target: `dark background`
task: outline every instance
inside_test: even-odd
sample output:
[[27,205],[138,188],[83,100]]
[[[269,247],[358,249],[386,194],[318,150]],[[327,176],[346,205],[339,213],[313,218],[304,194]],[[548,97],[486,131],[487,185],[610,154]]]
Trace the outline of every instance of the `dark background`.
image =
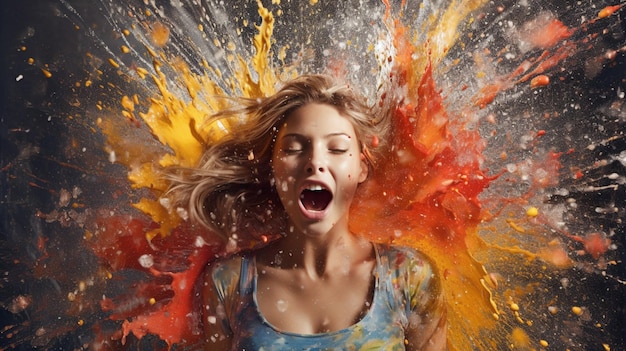
[[[86,305],[85,310],[92,311],[83,326],[77,325],[76,320],[66,315],[67,291],[72,291],[77,284],[78,278],[92,274],[97,264],[92,254],[77,244],[85,232],[76,226],[62,227],[46,223],[38,213],[49,213],[56,208],[60,189],[71,189],[79,183],[84,192],[81,196],[92,206],[106,201],[98,191],[123,182],[117,169],[108,163],[105,154],[89,149],[101,144],[101,136],[89,133],[90,123],[68,123],[87,111],[86,107],[76,105],[78,95],[96,101],[103,90],[87,90],[75,84],[89,76],[90,65],[82,52],[104,50],[85,35],[86,31],[75,29],[71,18],[58,2],[50,0],[5,1],[1,10],[0,30],[2,53],[0,67],[1,90],[0,95],[0,217],[0,301],[3,307],[0,311],[0,347],[22,349],[71,349],[86,345],[93,338],[90,327],[103,316],[95,305]],[[597,308],[612,317],[603,332],[615,350],[626,347],[625,332],[625,238],[623,219],[626,196],[623,183],[614,190],[589,193],[576,190],[583,181],[599,186],[610,184],[603,176],[611,173],[626,176],[624,163],[626,107],[622,106],[617,110],[607,110],[603,103],[605,96],[626,89],[626,60],[623,47],[611,66],[603,67],[598,75],[591,79],[585,78],[584,63],[568,77],[576,84],[565,85],[533,103],[548,105],[568,104],[573,98],[582,100],[583,110],[572,124],[571,138],[579,140],[602,124],[608,132],[603,135],[593,135],[599,147],[571,161],[593,165],[595,160],[605,159],[614,160],[605,165],[593,168],[581,182],[568,184],[581,207],[579,221],[596,224],[616,230],[613,239],[618,251],[613,256],[618,264],[607,269],[612,278],[581,269],[568,276],[587,281],[585,288],[564,293],[572,298],[576,295],[598,299]],[[82,16],[97,18],[99,9],[92,1],[72,1],[73,5]],[[46,254],[59,257],[48,264],[60,264],[59,270],[72,271],[67,277],[45,276],[53,268],[40,266]],[[626,44],[623,24],[610,28],[615,34],[604,43],[618,49]],[[594,208],[605,206],[610,201],[621,211],[612,216],[594,216]],[[562,8],[561,2],[554,2],[555,12],[571,11],[571,25],[580,21],[580,11]],[[526,103],[501,99],[498,108],[515,110]],[[32,296],[24,308],[15,302],[15,296]],[[600,338],[590,340],[589,349],[598,349]],[[147,341],[141,347],[150,349],[156,346]],[[565,200],[553,195],[549,201],[557,202]],[[39,243],[44,240],[48,249],[42,251]],[[45,77],[42,68],[52,73],[52,78]],[[88,149],[84,154],[76,143]],[[593,336],[599,331],[590,330]],[[607,135],[614,138],[602,140]]]

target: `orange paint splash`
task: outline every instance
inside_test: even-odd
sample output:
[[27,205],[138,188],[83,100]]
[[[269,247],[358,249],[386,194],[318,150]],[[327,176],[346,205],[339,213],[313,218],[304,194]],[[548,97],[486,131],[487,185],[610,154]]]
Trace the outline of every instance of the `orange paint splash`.
[[615,5],[613,6],[607,6],[600,11],[599,10],[598,17],[599,18],[605,18],[610,16],[620,9],[623,6],[621,5]]
[[524,29],[524,39],[528,44],[532,48],[546,49],[552,47],[561,41],[567,38],[572,34],[572,30],[566,26],[560,21],[547,14],[545,14],[540,16],[536,19],[525,24]]
[[540,75],[533,78],[530,83],[531,88],[536,88],[546,86],[550,83],[550,80],[548,76],[544,75]]
[[153,43],[158,47],[162,47],[166,46],[167,42],[168,42],[170,33],[170,29],[161,22],[155,22],[150,26],[151,34],[151,38]]
[[[492,103],[500,93],[512,87],[517,83],[524,82],[531,80],[530,85],[532,89],[548,85],[550,81],[548,76],[543,73],[552,68],[579,50],[575,42],[569,42],[565,41],[577,31],[564,25],[547,12],[526,23],[517,35],[516,39],[520,41],[521,50],[544,49],[535,59],[526,60],[508,75],[497,77],[482,87],[473,99],[474,105],[482,109]],[[500,55],[507,53],[503,50]]]
[[598,233],[590,233],[582,239],[584,246],[585,251],[595,259],[599,259],[604,253],[606,253],[611,243],[611,240],[606,238]]

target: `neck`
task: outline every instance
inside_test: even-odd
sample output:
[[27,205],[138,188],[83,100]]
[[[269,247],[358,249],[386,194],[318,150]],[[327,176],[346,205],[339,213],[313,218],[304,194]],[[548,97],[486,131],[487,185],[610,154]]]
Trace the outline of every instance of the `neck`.
[[312,279],[321,279],[330,272],[334,273],[349,269],[354,262],[368,259],[371,254],[371,244],[367,241],[351,234],[346,225],[340,227],[336,226],[330,231],[322,235],[313,235],[300,232],[289,233],[285,238],[279,240],[276,244],[269,247],[264,260],[269,265],[276,266],[283,269],[301,269]]

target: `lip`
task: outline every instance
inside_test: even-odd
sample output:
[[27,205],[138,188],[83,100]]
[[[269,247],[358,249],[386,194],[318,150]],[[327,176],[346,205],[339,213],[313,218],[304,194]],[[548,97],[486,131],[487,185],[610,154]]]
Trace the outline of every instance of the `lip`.
[[324,189],[330,192],[334,200],[334,195],[330,189],[328,185],[321,181],[313,180],[307,180],[302,183],[298,189],[298,205],[303,216],[308,219],[317,221],[323,219],[331,204],[332,204],[332,199],[325,209],[321,211],[317,211],[306,209],[303,204],[300,198],[300,194],[306,189],[312,186],[320,186]]

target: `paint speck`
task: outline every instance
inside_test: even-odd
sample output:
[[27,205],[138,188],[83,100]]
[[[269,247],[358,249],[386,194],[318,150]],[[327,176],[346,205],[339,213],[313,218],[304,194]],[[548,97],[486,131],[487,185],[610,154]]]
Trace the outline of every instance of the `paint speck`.
[[533,78],[530,83],[531,88],[536,88],[545,86],[549,84],[550,83],[550,79],[548,76],[544,75],[540,75]]
[[548,309],[549,313],[553,315],[557,314],[558,312],[558,307],[554,306],[549,306]]

